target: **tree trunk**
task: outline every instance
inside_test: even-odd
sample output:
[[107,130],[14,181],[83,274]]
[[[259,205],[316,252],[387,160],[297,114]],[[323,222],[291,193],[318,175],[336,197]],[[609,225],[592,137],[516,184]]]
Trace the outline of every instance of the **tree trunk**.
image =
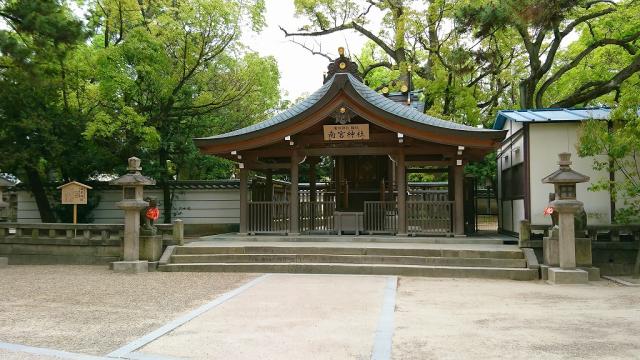
[[24,167],[25,170],[29,187],[36,201],[41,220],[44,223],[55,223],[56,219],[54,214],[52,210],[39,173],[35,168],[31,167]]
[[163,193],[164,209],[164,223],[169,225],[172,221],[172,199],[170,186],[169,182],[164,178],[161,184]]
[[453,81],[453,76],[451,72],[448,72],[447,85],[444,91],[444,104],[442,113],[445,115],[449,115],[453,112],[451,108],[453,99],[452,98],[451,89]]
[[534,94],[536,86],[535,82],[532,78],[528,78],[521,81],[519,85],[520,93],[520,109],[530,109],[534,108]]
[[162,169],[160,173],[161,178],[159,182],[161,186],[163,194],[164,214],[163,218],[165,224],[170,224],[172,221],[172,199],[170,186],[169,181],[169,170],[167,166],[168,155],[166,149],[161,147],[159,151],[159,157],[161,168]]

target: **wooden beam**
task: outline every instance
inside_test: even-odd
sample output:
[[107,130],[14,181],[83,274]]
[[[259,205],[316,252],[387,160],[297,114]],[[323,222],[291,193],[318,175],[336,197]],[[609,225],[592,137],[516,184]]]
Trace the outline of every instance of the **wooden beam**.
[[257,161],[255,162],[244,163],[249,168],[253,170],[271,170],[286,169],[290,169],[292,164],[288,163],[265,163]]
[[444,160],[440,161],[406,161],[405,163],[407,167],[431,166],[444,166],[455,165],[455,160]]
[[433,168],[429,169],[411,168],[407,168],[406,172],[409,173],[428,173],[432,174],[441,173],[448,173],[449,169],[447,168]]

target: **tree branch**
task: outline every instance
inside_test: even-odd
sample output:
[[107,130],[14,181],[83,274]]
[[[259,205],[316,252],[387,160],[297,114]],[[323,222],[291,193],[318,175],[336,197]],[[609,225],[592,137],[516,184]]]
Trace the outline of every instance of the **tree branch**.
[[313,37],[326,35],[337,32],[351,29],[360,33],[371,40],[379,46],[390,56],[395,60],[397,57],[397,52],[393,49],[381,39],[367,29],[353,21],[342,24],[331,28],[323,29],[318,31],[304,32],[289,32],[281,26],[279,27],[286,37],[299,36]]
[[386,61],[381,61],[379,62],[373,63],[368,65],[368,66],[363,68],[362,77],[364,78],[366,77],[368,73],[377,68],[381,67],[385,67],[389,69],[392,69],[392,65],[390,62]]
[[331,62],[335,61],[332,57],[327,54],[322,52],[321,45],[319,51],[317,51],[313,48],[307,47],[304,43],[298,42],[291,38],[291,42],[300,46],[311,53],[313,55],[318,55],[322,56],[327,59]]
[[567,25],[567,26],[560,34],[562,38],[563,38],[573,31],[576,26],[589,20],[597,18],[616,11],[618,10],[614,7],[610,7],[597,12],[596,12],[579,17]]
[[[551,105],[551,107],[570,107],[591,100],[615,90],[624,81],[639,71],[640,71],[640,55],[637,55],[633,61],[609,80],[597,82],[593,82],[590,87],[583,87],[564,99]],[[587,91],[588,88],[592,89]]]
[[[543,107],[542,100],[544,94],[552,84],[568,71],[576,67],[585,57],[596,49],[608,45],[617,45],[622,47],[632,55],[635,55],[636,50],[631,47],[630,43],[640,38],[640,31],[622,39],[602,39],[592,43],[575,57],[572,61],[566,64],[559,69],[542,84],[536,95],[536,107]],[[580,91],[585,89],[579,89]]]

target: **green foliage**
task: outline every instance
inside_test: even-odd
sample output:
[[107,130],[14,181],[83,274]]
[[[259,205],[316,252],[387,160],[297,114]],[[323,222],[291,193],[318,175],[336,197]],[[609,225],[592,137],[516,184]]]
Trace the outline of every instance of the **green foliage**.
[[612,112],[612,127],[601,121],[593,121],[585,123],[582,129],[579,148],[579,155],[583,157],[587,156],[594,157],[593,168],[600,171],[615,172],[616,181],[611,182],[607,179],[591,182],[590,191],[610,191],[614,198],[623,200],[624,208],[618,209],[615,218],[616,222],[623,223],[640,223],[640,118],[637,113],[640,94],[636,93],[632,96],[624,96],[621,102],[621,106]]
[[[89,12],[86,25],[74,16],[64,1],[0,1],[0,15],[7,26],[0,31],[0,117],[4,126],[0,129],[0,150],[12,157],[0,157],[0,168],[34,184],[41,211],[42,219],[55,221],[43,184],[48,180],[83,180],[100,174],[122,173],[126,158],[135,155],[143,159],[145,172],[164,184],[169,180],[179,178],[201,179],[228,178],[233,170],[230,162],[202,156],[192,143],[193,137],[225,132],[263,120],[279,106],[279,73],[274,59],[261,57],[246,50],[240,42],[241,28],[250,27],[259,31],[264,25],[264,0],[236,1],[228,0],[193,0],[188,2],[132,0],[93,0],[83,4]],[[170,195],[164,200],[170,204]]]

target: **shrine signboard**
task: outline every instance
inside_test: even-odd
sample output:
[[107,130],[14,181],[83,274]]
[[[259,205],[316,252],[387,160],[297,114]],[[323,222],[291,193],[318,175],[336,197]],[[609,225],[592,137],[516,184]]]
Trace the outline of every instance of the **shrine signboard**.
[[77,222],[77,205],[83,205],[87,204],[87,190],[93,188],[89,186],[75,181],[71,182],[63,185],[57,188],[61,191],[61,203],[66,204],[73,205],[73,223],[76,224]]
[[324,141],[338,141],[361,140],[369,140],[369,124],[347,124],[343,125],[323,125],[324,135]]
[[87,190],[92,188],[88,186],[77,182],[71,182],[58,188],[62,190],[61,199],[61,204],[87,204]]

